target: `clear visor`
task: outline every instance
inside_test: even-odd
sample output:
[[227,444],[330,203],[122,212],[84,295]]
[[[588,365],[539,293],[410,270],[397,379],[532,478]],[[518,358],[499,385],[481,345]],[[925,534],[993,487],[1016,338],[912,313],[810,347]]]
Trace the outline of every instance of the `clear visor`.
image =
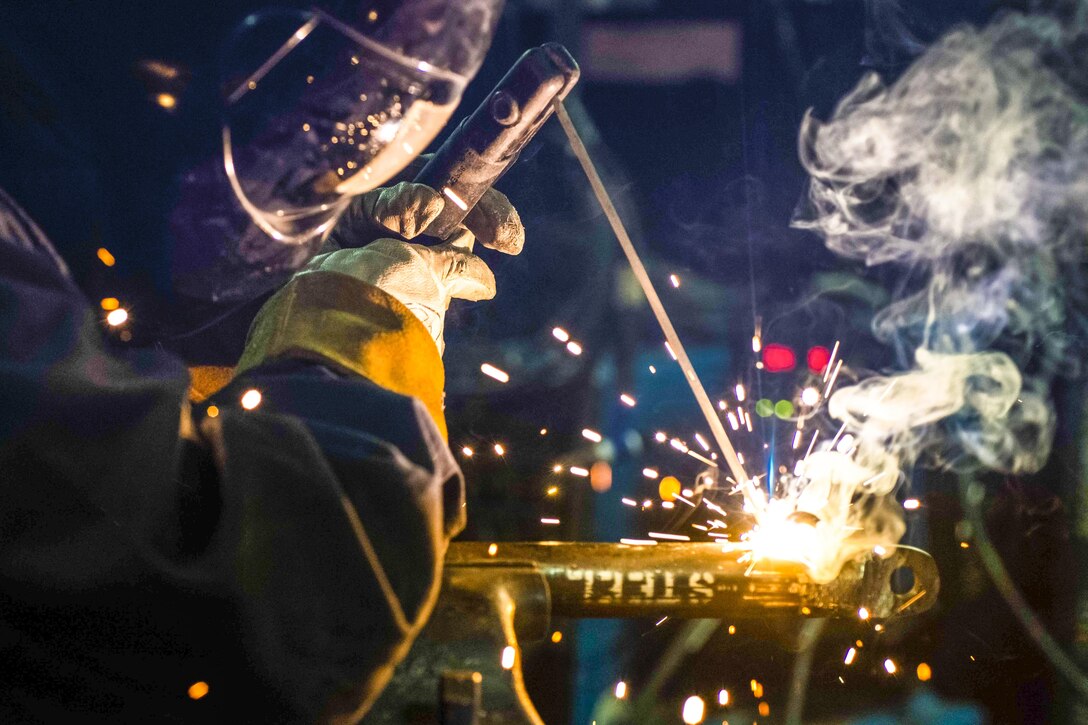
[[228,48],[222,67],[227,108],[222,132],[226,175],[242,207],[265,234],[280,243],[304,244],[329,230],[352,196],[377,188],[400,171],[436,137],[455,109],[467,81],[465,77],[398,53],[322,12],[274,11],[251,16],[240,27]]

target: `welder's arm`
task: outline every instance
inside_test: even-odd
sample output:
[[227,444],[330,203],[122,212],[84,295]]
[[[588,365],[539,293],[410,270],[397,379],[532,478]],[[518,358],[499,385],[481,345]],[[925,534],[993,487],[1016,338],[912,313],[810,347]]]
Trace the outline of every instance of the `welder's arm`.
[[[280,324],[269,337],[256,336],[243,372],[215,398],[218,416],[202,405],[191,415],[186,400],[187,375],[179,361],[157,351],[113,351],[103,341],[99,316],[49,255],[29,245],[0,240],[0,477],[4,491],[0,544],[4,638],[0,649],[14,676],[0,683],[0,709],[71,720],[75,713],[149,720],[351,721],[378,693],[434,604],[445,542],[463,525],[462,477],[441,434],[441,362],[435,343],[422,323],[390,295],[350,274],[317,270],[301,275],[271,303],[261,319]],[[326,347],[274,347],[302,326],[295,314],[315,328],[343,333],[332,355]],[[252,387],[264,396],[258,408],[245,411],[238,401]],[[187,689],[198,680],[209,684],[211,695],[195,702]],[[0,237],[12,227],[0,208]]]

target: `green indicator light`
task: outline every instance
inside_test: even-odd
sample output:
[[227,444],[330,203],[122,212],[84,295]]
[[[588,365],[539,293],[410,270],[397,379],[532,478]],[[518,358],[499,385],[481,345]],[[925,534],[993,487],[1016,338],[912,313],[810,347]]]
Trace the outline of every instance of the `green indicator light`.
[[774,405],[770,399],[759,399],[755,405],[755,411],[758,417],[767,418],[774,414]]
[[794,407],[791,401],[785,400],[779,400],[774,407],[774,414],[781,419],[787,419],[794,415]]

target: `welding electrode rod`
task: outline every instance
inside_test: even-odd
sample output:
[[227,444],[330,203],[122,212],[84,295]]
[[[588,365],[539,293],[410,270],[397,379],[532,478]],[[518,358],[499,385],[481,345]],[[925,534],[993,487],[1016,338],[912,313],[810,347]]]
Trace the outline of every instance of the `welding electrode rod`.
[[681,367],[688,383],[733,476],[740,485],[746,484],[748,478],[722,423],[694,369],[644,266],[574,125],[562,102],[555,102],[556,114],[568,138],[572,148],[616,236],[661,328]]

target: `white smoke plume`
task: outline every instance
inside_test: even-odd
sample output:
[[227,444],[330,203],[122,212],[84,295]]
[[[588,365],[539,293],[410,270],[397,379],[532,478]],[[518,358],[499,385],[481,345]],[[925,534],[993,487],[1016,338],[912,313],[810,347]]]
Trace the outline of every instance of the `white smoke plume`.
[[1009,14],[980,29],[962,27],[939,39],[890,87],[868,74],[823,123],[808,115],[801,129],[800,156],[811,177],[807,207],[794,224],[818,232],[834,252],[873,265],[898,265],[904,272],[903,295],[874,318],[873,333],[909,358],[910,371],[868,378],[834,393],[827,409],[853,439],[848,455],[823,450],[820,467],[807,462],[795,500],[814,497],[808,488],[835,493],[820,516],[844,521],[842,561],[866,547],[895,545],[904,531],[900,515],[887,505],[902,470],[919,460],[959,469],[978,467],[1009,473],[1036,472],[1048,459],[1055,426],[1049,387],[1055,376],[1076,369],[1082,344],[1074,330],[1082,324],[1084,293],[1081,266],[1088,242],[1088,38],[1081,4],[1062,16]]

